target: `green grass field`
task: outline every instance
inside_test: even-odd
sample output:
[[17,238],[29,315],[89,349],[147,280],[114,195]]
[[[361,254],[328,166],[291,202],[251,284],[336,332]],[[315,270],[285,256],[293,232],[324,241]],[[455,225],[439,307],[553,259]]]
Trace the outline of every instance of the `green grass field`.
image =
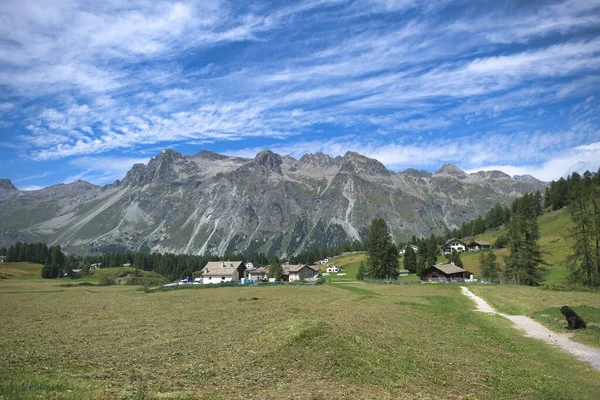
[[40,274],[41,274],[42,265],[33,263],[23,262],[16,263],[6,263],[0,264],[0,275],[5,277],[3,279],[42,279]]
[[[331,284],[301,287],[288,286],[223,288],[145,293],[136,286],[81,287],[59,288],[53,280],[14,279],[0,280],[2,319],[0,326],[0,399],[42,398],[79,399],[91,398],[126,399],[159,398],[285,398],[295,399],[352,398],[397,399],[433,398],[456,399],[463,398],[494,399],[498,398],[543,399],[595,399],[600,388],[600,374],[563,352],[524,336],[501,317],[474,312],[474,304],[461,293],[458,286],[433,285]],[[475,291],[500,309],[530,314],[570,301],[573,306],[598,308],[600,293],[544,292],[537,288],[474,287]],[[357,263],[349,256],[349,264]]]

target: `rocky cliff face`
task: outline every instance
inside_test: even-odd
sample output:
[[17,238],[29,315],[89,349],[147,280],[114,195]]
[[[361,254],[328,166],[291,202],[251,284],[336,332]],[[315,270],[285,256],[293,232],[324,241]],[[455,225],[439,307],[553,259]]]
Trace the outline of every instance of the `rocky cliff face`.
[[386,218],[396,240],[405,240],[410,237],[444,232],[487,212],[494,203],[508,204],[523,193],[542,189],[541,185],[526,179],[516,180],[498,171],[467,174],[449,163],[432,174],[411,169],[399,173],[391,172],[377,161],[352,152],[333,158],[321,153],[305,155],[298,160],[262,150],[254,159],[229,157],[206,151],[188,157],[170,150],[164,150],[146,165],[135,164],[122,181],[102,187],[79,181],[28,192],[16,190],[9,180],[0,180],[0,232],[5,232],[5,237],[35,237],[52,244],[61,244],[69,251],[83,253],[108,245],[134,250],[203,254],[217,254],[260,251],[288,255],[310,248],[338,245],[349,240],[364,239],[371,220],[376,217]]

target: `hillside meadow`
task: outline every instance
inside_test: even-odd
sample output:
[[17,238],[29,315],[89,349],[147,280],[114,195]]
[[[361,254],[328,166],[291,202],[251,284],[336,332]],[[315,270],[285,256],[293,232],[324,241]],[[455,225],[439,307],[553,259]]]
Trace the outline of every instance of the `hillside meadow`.
[[[453,285],[389,285],[346,282],[312,286],[242,287],[145,293],[140,287],[127,285],[59,287],[60,280],[10,279],[0,281],[2,320],[0,327],[0,399],[56,398],[65,399],[107,398],[111,399],[178,398],[228,399],[233,398],[285,398],[293,399],[356,398],[391,399],[439,398],[595,399],[600,387],[600,373],[565,353],[524,336],[501,317],[474,312],[474,305]],[[520,312],[532,313],[545,303],[549,306],[579,299],[577,304],[599,309],[600,294],[588,293],[582,296],[559,292],[543,292],[551,301],[540,302],[530,308],[514,308]],[[520,298],[528,305],[539,289],[517,288],[510,294],[495,293],[496,286],[477,287],[477,293],[488,298]]]

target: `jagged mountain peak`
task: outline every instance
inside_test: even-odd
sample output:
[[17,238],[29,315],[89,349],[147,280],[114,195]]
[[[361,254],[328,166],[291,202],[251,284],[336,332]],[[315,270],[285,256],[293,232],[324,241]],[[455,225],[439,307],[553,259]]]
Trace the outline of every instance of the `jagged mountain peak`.
[[390,171],[380,162],[378,160],[370,158],[352,151],[347,151],[341,159],[342,163],[341,172],[347,172],[361,174],[363,173],[369,175],[383,175],[387,176],[391,175]]
[[255,158],[254,161],[256,164],[264,167],[272,171],[280,174],[282,173],[281,168],[283,161],[281,156],[275,153],[270,150],[263,150],[258,153]]
[[0,179],[0,191],[16,191],[19,190],[15,187],[10,179]]
[[454,177],[458,179],[463,179],[467,177],[466,173],[459,168],[453,164],[450,163],[446,163],[448,164],[445,164],[436,171],[434,172],[433,176],[449,176]]
[[322,152],[316,152],[315,154],[311,153],[303,155],[299,160],[306,168],[314,169],[315,168],[325,167],[325,168],[335,164],[336,160],[328,155]]

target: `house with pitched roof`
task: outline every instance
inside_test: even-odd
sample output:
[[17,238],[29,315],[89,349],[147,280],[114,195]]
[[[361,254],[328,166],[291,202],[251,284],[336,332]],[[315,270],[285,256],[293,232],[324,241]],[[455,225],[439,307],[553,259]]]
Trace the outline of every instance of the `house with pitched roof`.
[[467,244],[455,238],[450,238],[442,247],[442,254],[447,255],[447,254],[451,254],[453,250],[457,251],[458,253],[467,251]]
[[203,284],[215,284],[229,282],[240,282],[244,275],[246,268],[242,261],[218,261],[216,262],[208,262],[205,267],[201,271]]
[[472,240],[468,245],[468,251],[473,252],[473,251],[486,250],[491,248],[491,244],[483,240]]
[[440,263],[423,270],[420,274],[421,279],[425,281],[441,279],[453,279],[457,278],[470,279],[472,273],[464,269],[459,267],[452,263]]
[[289,264],[282,265],[283,274],[282,281],[306,281],[315,279],[318,275],[318,267],[314,265],[300,264],[293,265]]
[[259,267],[261,268],[256,268],[250,269],[246,271],[247,277],[247,279],[257,282],[267,281],[268,277],[268,269],[264,267]]

